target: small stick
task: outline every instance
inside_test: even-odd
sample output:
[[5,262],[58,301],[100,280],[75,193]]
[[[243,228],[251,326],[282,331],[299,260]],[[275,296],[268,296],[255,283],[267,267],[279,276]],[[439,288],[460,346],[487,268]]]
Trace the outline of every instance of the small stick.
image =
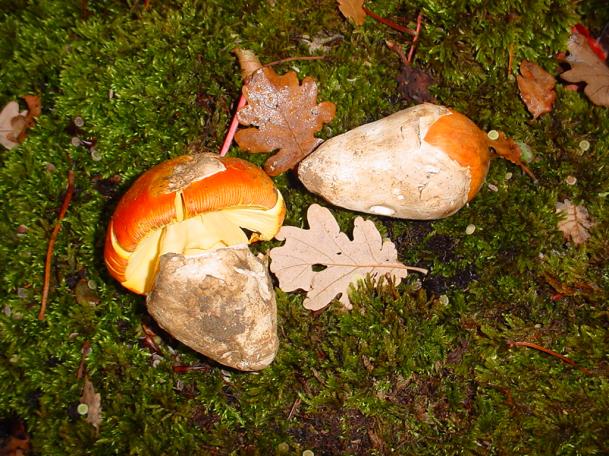
[[241,108],[246,105],[246,99],[242,91],[236,108],[227,133],[220,152],[220,156],[225,156],[229,149],[231,145],[235,135],[237,129],[239,124],[238,117],[238,113]]
[[91,345],[89,341],[85,340],[82,346],[81,350],[82,356],[81,354],[81,359],[79,367],[77,371],[77,379],[79,380],[83,378],[85,374],[85,368],[86,370],[85,363],[87,358],[90,353],[91,349]]
[[304,61],[318,60],[322,60],[326,58],[325,56],[301,56],[299,57],[291,57],[282,59],[275,61],[262,65],[264,67],[273,66],[284,63],[293,61],[306,60]]
[[404,66],[410,66],[410,63],[407,56],[404,53],[400,45],[399,45],[393,41],[389,40],[386,40],[386,44],[389,49],[393,51],[398,55]]
[[420,12],[417,18],[417,23],[416,28],[411,45],[408,56],[407,61],[408,59],[408,63],[412,63],[413,57],[414,57],[414,53],[419,37],[422,21],[422,15]]
[[162,353],[160,348],[156,342],[154,338],[158,335],[148,326],[142,321],[141,326],[144,333],[144,337],[142,338],[143,344],[147,347],[154,353],[158,355]]
[[512,73],[513,63],[514,45],[515,44],[511,43],[508,49],[508,68],[507,70],[508,76]]
[[300,398],[297,398],[294,402],[289,412],[289,414],[287,418],[287,421],[291,420],[300,406],[302,401]]
[[205,372],[210,370],[210,366],[206,365],[173,365],[172,368],[173,372],[182,374],[183,373],[191,372],[192,371],[203,371]]
[[367,8],[362,6],[363,11],[369,16],[379,22],[395,30],[414,36],[416,32],[409,29],[386,18],[380,16],[375,13]]
[[43,287],[40,311],[38,317],[39,320],[43,320],[45,315],[50,285],[50,280],[52,261],[54,246],[60,230],[62,220],[66,213],[72,197],[74,188],[74,172],[70,169],[68,172],[68,183],[66,193],[52,233],[49,242],[45,262],[45,266]]
[[545,353],[555,357],[568,364],[579,369],[586,374],[591,375],[591,371],[578,365],[576,362],[563,355],[534,343],[523,341],[514,341],[508,340],[507,343],[509,348],[516,346],[519,347],[526,347],[534,349]]

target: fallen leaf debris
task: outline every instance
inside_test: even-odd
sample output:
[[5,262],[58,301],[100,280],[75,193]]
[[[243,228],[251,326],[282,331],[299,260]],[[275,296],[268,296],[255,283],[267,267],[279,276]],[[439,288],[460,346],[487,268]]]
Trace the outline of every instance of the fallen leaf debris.
[[534,119],[545,113],[551,112],[556,98],[556,93],[554,89],[556,82],[555,78],[535,63],[525,60],[520,64],[520,75],[517,76],[517,83],[520,91],[520,95]]
[[80,403],[85,406],[79,408],[79,413],[82,409],[82,414],[86,416],[85,421],[93,425],[98,432],[102,420],[101,394],[96,392],[92,382],[89,380],[88,376],[85,376],[85,381],[82,393],[80,399]]
[[557,201],[556,206],[556,212],[561,218],[558,223],[558,228],[563,234],[566,240],[569,240],[578,245],[585,243],[590,236],[589,229],[594,225],[586,208],[581,205],[574,205],[569,199],[565,199],[562,203]]
[[263,67],[255,72],[244,86],[243,91],[247,103],[237,114],[239,122],[243,125],[252,127],[238,130],[234,138],[242,149],[253,153],[278,151],[267,160],[263,168],[269,175],[276,176],[291,169],[323,141],[313,135],[334,118],[336,107],[332,102],[317,103],[317,84],[312,78],[306,76],[300,84],[295,72],[291,71],[283,75],[278,75],[271,67]]
[[609,67],[605,61],[603,61],[591,47],[585,36],[575,29],[572,33],[567,45],[569,53],[565,60],[572,67],[560,75],[563,80],[574,83],[585,83],[584,92],[593,104],[609,107]]
[[351,309],[348,293],[349,286],[367,275],[376,276],[390,275],[397,286],[410,270],[426,273],[425,269],[407,266],[398,261],[395,245],[389,240],[383,240],[373,222],[359,217],[355,218],[352,241],[340,229],[338,224],[328,209],[313,203],[308,209],[307,214],[309,229],[287,226],[282,227],[275,239],[286,241],[283,246],[274,248],[270,251],[271,262],[270,269],[278,277],[280,289],[287,292],[299,289],[307,291],[304,307],[311,310],[320,310],[329,304],[340,293],[340,301],[346,308]]
[[13,101],[6,104],[0,113],[0,142],[5,148],[10,150],[17,146],[24,141],[28,129],[34,126],[35,120],[41,113],[40,97],[33,95],[27,95],[23,97],[29,109],[20,111],[19,102]]

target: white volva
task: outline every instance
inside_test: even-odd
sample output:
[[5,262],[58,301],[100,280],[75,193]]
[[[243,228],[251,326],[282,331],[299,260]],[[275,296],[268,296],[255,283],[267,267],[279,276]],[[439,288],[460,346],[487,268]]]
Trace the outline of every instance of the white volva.
[[427,143],[423,140],[430,126],[443,115],[452,115],[446,107],[424,104],[401,111],[379,120],[359,127],[326,141],[299,165],[298,176],[308,190],[321,196],[335,205],[357,211],[400,218],[426,220],[450,216],[466,204],[470,187],[471,177],[469,168],[463,167],[441,150]]

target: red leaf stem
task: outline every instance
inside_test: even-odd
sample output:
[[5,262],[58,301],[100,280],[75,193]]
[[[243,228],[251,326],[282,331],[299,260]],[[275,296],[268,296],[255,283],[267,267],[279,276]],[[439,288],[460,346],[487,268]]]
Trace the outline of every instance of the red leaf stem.
[[421,27],[422,21],[422,14],[418,13],[420,14],[417,17],[417,23],[413,38],[409,52],[407,60],[408,60],[408,63],[412,63],[413,58],[417,42],[418,42]]
[[515,346],[518,347],[526,347],[534,349],[545,353],[555,357],[568,364],[579,369],[586,374],[591,375],[590,370],[579,366],[576,362],[567,357],[552,350],[531,342],[523,341],[514,341],[508,340],[507,343],[510,348]]
[[370,10],[362,5],[362,8],[367,15],[379,22],[395,30],[414,36],[416,32],[405,27],[379,15]]
[[39,321],[44,319],[47,304],[50,285],[50,280],[52,261],[54,246],[60,230],[62,221],[67,211],[69,205],[72,198],[74,186],[74,172],[69,169],[67,179],[68,181],[67,190],[51,236],[49,242],[45,262],[45,266],[43,288],[41,300],[41,307],[38,317]]
[[224,142],[220,151],[220,156],[225,156],[229,149],[231,145],[235,135],[235,133],[239,125],[238,117],[237,116],[239,111],[246,103],[246,99],[242,91],[236,108],[227,133]]

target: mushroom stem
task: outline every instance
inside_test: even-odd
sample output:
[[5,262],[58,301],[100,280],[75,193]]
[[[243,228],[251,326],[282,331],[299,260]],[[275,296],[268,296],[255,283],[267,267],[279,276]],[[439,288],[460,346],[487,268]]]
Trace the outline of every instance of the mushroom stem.
[[246,245],[238,245],[189,256],[169,253],[160,258],[159,268],[154,285],[147,298],[148,310],[158,323],[173,336],[193,349],[225,365],[247,371],[262,369],[270,364],[275,356],[278,346],[276,306],[273,286],[265,264],[250,252]]

